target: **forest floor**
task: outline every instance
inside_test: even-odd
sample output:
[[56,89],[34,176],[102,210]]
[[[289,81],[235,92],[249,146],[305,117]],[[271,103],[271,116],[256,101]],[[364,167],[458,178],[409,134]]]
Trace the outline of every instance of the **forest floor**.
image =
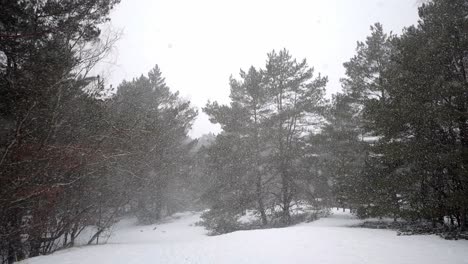
[[200,220],[200,213],[180,213],[165,222],[156,225],[142,226],[135,225],[135,220],[124,220],[117,224],[107,244],[77,247],[57,252],[51,255],[37,257],[21,262],[23,264],[100,264],[104,263],[121,264],[176,263],[307,263],[334,264],[340,263],[355,264],[396,264],[414,264],[418,263],[429,264],[451,263],[456,264],[468,263],[468,240],[453,241],[445,240],[435,235],[397,236],[396,231],[349,227],[361,223],[347,212],[333,211],[333,215],[310,223],[305,223],[286,228],[240,231],[218,236],[207,236],[207,230],[194,224]]

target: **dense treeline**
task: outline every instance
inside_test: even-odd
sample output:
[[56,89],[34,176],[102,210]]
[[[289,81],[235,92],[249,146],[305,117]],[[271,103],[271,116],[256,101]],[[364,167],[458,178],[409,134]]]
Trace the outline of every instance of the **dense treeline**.
[[468,29],[467,24],[468,2],[456,0],[434,1],[421,6],[419,10],[420,20],[418,25],[407,28],[401,36],[386,35],[379,24],[372,28],[372,33],[366,42],[358,45],[357,55],[345,64],[348,77],[343,80],[345,95],[351,99],[350,105],[358,105],[360,123],[354,129],[362,129],[364,136],[371,136],[377,138],[372,144],[368,144],[362,170],[355,175],[356,180],[346,198],[350,204],[359,208],[363,216],[380,216],[385,215],[412,220],[428,220],[435,224],[444,224],[448,217],[450,224],[463,229],[467,227],[468,185],[468,98],[467,73]]
[[212,208],[204,217],[206,225],[217,233],[227,232],[240,228],[238,220],[247,209],[254,210],[261,220],[261,226],[291,223],[291,207],[297,202],[306,202],[318,209],[332,205],[350,208],[361,217],[389,217],[411,221],[432,223],[433,227],[448,226],[463,232],[468,226],[468,27],[468,2],[464,0],[433,0],[419,7],[420,20],[418,25],[406,28],[400,36],[385,33],[381,24],[375,24],[365,42],[358,42],[355,56],[345,63],[346,77],[342,79],[343,92],[333,96],[332,102],[324,104],[323,93],[327,78],[312,78],[312,71],[305,62],[294,61],[286,50],[269,53],[265,69],[252,68],[247,72],[241,71],[239,80],[231,79],[231,104],[222,106],[215,103],[208,104],[204,110],[214,122],[222,125],[223,131],[207,150],[207,171],[215,176],[208,202]]
[[102,78],[90,75],[91,70],[110,50],[117,36],[101,34],[100,25],[108,20],[109,11],[120,1],[112,0],[45,1],[1,1],[0,16],[0,250],[0,263],[8,263],[72,246],[82,231],[91,232],[88,243],[98,243],[110,226],[123,214],[134,214],[142,224],[153,222],[177,209],[185,208],[193,198],[188,195],[175,195],[185,188],[190,162],[191,149],[194,143],[187,134],[197,113],[189,102],[169,90],[157,65],[145,76],[121,83],[116,92],[106,89]]

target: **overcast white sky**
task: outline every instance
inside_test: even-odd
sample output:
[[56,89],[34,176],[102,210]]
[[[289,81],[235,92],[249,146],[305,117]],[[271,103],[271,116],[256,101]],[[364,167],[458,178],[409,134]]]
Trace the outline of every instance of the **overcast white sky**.
[[[191,100],[194,105],[200,108],[206,104],[207,100],[215,100],[225,103],[229,102],[229,87],[228,82],[230,74],[237,76],[240,68],[247,69],[251,65],[263,67],[266,60],[266,54],[272,50],[286,48],[298,59],[306,58],[316,71],[328,76],[330,80],[327,89],[329,95],[341,90],[339,79],[345,74],[342,64],[354,55],[356,41],[365,39],[369,32],[369,26],[376,22],[382,22],[385,30],[400,33],[402,28],[417,23],[417,0],[289,0],[285,1],[263,0],[239,0],[233,1],[211,0],[123,0],[111,14],[113,28],[122,30],[123,34],[117,45],[104,74],[115,87],[124,79],[128,80],[146,73],[157,63],[160,67],[167,83],[173,91],[179,90],[182,96]],[[209,132],[218,132],[219,128],[211,124],[201,110],[191,134],[194,138]]]

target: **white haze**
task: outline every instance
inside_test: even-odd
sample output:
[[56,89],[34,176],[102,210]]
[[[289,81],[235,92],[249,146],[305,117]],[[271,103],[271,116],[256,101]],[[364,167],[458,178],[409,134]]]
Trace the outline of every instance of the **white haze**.
[[128,80],[146,73],[157,63],[160,67],[171,90],[179,90],[184,97],[191,100],[200,110],[200,114],[191,132],[191,136],[196,137],[206,133],[219,131],[219,127],[211,124],[201,110],[208,100],[215,100],[225,103],[229,102],[229,89],[228,80],[230,75],[237,76],[240,68],[246,69],[251,65],[262,68],[266,59],[266,54],[272,50],[287,48],[295,58],[306,58],[311,66],[315,67],[316,71],[330,77],[326,94],[331,95],[341,89],[339,79],[345,74],[342,64],[355,54],[356,41],[365,39],[369,32],[369,26],[380,21],[386,30],[400,33],[403,27],[417,23],[417,0],[315,0],[303,1],[297,0],[279,1],[265,0],[259,1],[245,0],[231,1],[209,0],[123,0],[111,14],[111,27],[115,30],[122,30],[122,35],[114,52],[105,66],[104,75],[115,88],[124,78]]

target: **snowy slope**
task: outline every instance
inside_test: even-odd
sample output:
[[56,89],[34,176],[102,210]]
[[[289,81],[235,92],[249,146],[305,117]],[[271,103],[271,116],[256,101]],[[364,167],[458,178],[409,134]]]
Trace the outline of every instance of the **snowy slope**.
[[334,215],[314,222],[286,228],[265,230],[241,231],[219,236],[207,237],[204,228],[192,225],[199,220],[199,215],[188,213],[178,215],[179,219],[163,224],[148,226],[136,226],[129,220],[121,222],[114,230],[114,234],[106,245],[88,246],[61,251],[51,255],[38,257],[21,262],[23,264],[66,264],[113,263],[117,264],[170,263],[310,263],[333,264],[340,263],[355,264],[393,264],[418,263],[431,264],[450,263],[457,264],[468,263],[468,241],[447,241],[435,236],[397,236],[394,231],[356,228],[350,228],[346,226],[360,222],[348,214],[335,211]]

